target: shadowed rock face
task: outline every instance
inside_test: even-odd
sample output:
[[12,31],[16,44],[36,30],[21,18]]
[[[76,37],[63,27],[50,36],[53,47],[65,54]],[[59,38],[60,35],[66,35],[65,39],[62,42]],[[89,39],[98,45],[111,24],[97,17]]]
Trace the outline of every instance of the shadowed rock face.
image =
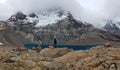
[[34,18],[38,18],[38,16],[34,13],[32,13],[28,15],[29,17]]
[[109,48],[102,47],[98,47],[96,48],[92,48],[89,50],[84,51],[80,50],[76,51],[65,48],[59,48],[51,49],[49,48],[43,49],[39,52],[38,52],[31,50],[22,51],[20,52],[12,51],[12,49],[4,48],[0,48],[0,69],[3,70],[22,70],[51,70],[49,69],[56,70],[71,70],[69,69],[76,70],[120,70],[120,48],[113,48],[109,47]]
[[13,15],[9,18],[10,21],[17,20],[15,21],[22,20],[26,19],[26,15],[21,12],[17,12],[17,13]]

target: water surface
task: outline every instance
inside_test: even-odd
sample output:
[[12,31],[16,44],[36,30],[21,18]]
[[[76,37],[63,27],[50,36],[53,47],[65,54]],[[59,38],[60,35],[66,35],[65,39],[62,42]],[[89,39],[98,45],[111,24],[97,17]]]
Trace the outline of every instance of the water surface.
[[[78,46],[68,45],[57,45],[57,48],[67,48],[75,50],[87,50],[93,47],[96,47],[98,45],[90,45],[80,46],[76,45]],[[26,47],[24,48],[30,49],[34,48],[32,47],[36,48],[40,45],[37,44],[31,43],[23,45]],[[41,45],[41,48],[44,49],[44,48],[48,48],[49,45]]]

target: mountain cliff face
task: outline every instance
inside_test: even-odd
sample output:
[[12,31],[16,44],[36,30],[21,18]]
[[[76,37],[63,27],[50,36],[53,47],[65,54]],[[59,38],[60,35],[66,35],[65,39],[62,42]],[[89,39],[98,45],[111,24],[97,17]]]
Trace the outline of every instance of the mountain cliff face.
[[92,28],[92,25],[86,24],[86,26],[83,22],[75,20],[74,18],[66,18],[62,20],[61,20],[54,24],[48,25],[44,27],[40,27],[36,34],[40,39],[41,40],[43,44],[47,44],[52,45],[53,41],[52,41],[54,36],[56,36],[58,41],[58,45],[69,45],[67,43],[68,41],[73,39],[78,38],[88,29]]
[[[101,29],[96,28],[92,25],[86,22],[84,22],[80,20],[74,18],[70,12],[67,12],[65,11],[61,8],[53,8],[55,9],[51,9],[43,10],[38,12],[27,14],[27,15],[21,12],[19,12],[9,18],[7,22],[12,28],[15,31],[20,31],[24,33],[28,33],[26,34],[29,35],[29,39],[33,40],[30,42],[40,41],[45,45],[52,45],[53,43],[53,37],[56,36],[58,41],[58,45],[90,45],[103,44],[107,42],[113,43],[116,44],[118,43],[115,43],[120,41],[120,35],[119,26],[120,24],[118,23],[116,24],[111,21],[108,21],[106,25]],[[26,37],[25,34],[24,36]]]
[[[39,41],[42,41],[42,44],[44,44],[44,45],[52,45],[53,44],[53,38],[54,36],[57,36],[57,40],[58,40],[58,45],[69,45],[69,44],[67,44],[68,41],[76,38],[79,38],[81,34],[82,35],[86,30],[88,30],[94,27],[91,24],[85,23],[81,21],[76,19],[72,15],[69,11],[66,15],[65,12],[60,9],[59,11],[58,9],[49,10],[46,14],[44,14],[43,13],[38,15],[37,15],[33,13],[33,14],[26,15],[26,18],[25,19],[18,19],[24,17],[25,14],[21,13],[21,14],[18,13],[16,15],[21,17],[17,18],[15,16],[13,16],[14,17],[14,19],[17,19],[17,20],[14,21],[13,18],[11,18],[8,20],[8,24],[11,25],[13,30],[16,30],[16,31],[21,31],[26,33],[29,33],[33,35],[33,39],[34,39],[34,41],[38,41],[39,40]],[[48,17],[48,18],[51,18],[52,20],[54,20],[54,17],[52,16],[53,14],[56,15],[56,17],[59,17],[59,19],[55,21],[55,23],[52,23],[52,22],[49,23],[48,21],[49,19],[45,18],[44,17]],[[44,25],[38,26],[39,24],[43,24],[41,22],[43,19],[45,19],[44,21],[47,21],[47,25],[44,26]],[[33,21],[36,19],[40,20],[38,22],[30,22],[31,20],[30,19],[34,19]],[[44,17],[40,17],[40,15],[44,16]],[[43,18],[43,19],[40,19],[40,18]],[[64,18],[62,18],[64,16]],[[53,17],[52,19],[51,17]],[[11,24],[12,22],[13,24]],[[49,16],[48,16],[49,13]],[[50,12],[48,13],[48,12]],[[51,14],[51,13],[53,13]],[[47,15],[46,15],[47,14]],[[11,20],[12,19],[12,20]]]
[[101,37],[108,40],[120,42],[120,23],[115,21],[109,20],[108,19],[107,24],[102,28],[105,30],[100,30],[99,32],[101,33]]

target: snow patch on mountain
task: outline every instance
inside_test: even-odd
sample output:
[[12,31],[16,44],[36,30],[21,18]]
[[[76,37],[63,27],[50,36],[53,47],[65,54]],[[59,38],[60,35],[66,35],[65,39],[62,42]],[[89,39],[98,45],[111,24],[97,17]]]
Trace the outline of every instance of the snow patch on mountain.
[[[68,11],[66,11],[60,7],[57,7],[53,8],[41,10],[40,11],[35,13],[38,17],[34,19],[36,20],[36,19],[40,21],[36,24],[36,27],[45,26],[49,24],[52,24],[58,22],[58,21],[63,19],[67,17],[68,15]],[[32,17],[28,17],[33,19],[35,18]],[[29,20],[30,20],[30,19],[29,18]]]
[[51,14],[44,15],[40,14],[37,16],[39,16],[38,21],[39,19],[39,23],[35,26],[39,27],[40,26],[44,26],[50,24],[56,23],[56,22],[65,18],[66,18],[66,15],[61,15],[63,16],[59,17],[58,14],[51,13]]
[[112,30],[116,31],[120,30],[120,22],[116,21],[108,20],[107,23],[103,28],[109,31]]
[[87,23],[83,21],[79,18],[73,17],[71,13],[70,12],[65,10],[60,7],[54,7],[56,8],[44,9],[43,11],[43,9],[37,12],[32,12],[28,14],[25,14],[21,12],[17,12],[17,13],[12,15],[8,20],[8,23],[13,23],[10,25],[15,25],[17,23],[18,24],[19,23],[24,25],[25,24],[29,24],[33,23],[36,24],[35,27],[39,27],[49,25],[47,24],[52,24],[57,23],[57,22],[66,18],[71,18],[77,20],[75,21],[80,21],[84,23],[86,26],[87,24]]

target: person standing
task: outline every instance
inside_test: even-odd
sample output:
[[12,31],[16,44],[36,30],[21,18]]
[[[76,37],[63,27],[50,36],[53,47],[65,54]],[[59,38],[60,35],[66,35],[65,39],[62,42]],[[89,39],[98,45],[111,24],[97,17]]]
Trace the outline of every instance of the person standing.
[[56,36],[54,36],[53,43],[54,48],[58,47],[57,46],[57,40]]

